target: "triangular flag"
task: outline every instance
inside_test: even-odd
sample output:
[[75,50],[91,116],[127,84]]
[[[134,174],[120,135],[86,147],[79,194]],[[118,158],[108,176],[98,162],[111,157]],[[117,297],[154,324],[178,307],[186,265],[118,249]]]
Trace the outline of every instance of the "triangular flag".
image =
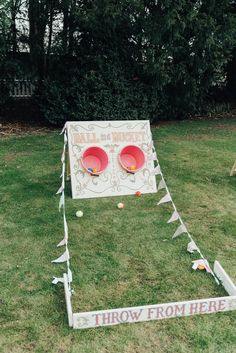
[[152,141],[148,144],[148,148],[151,150],[154,149],[154,144],[152,139],[152,135],[149,135],[148,139]]
[[68,139],[67,138],[67,134],[65,130],[64,137],[64,143],[66,146]]
[[177,211],[175,210],[170,218],[167,223],[171,223],[179,219],[179,215]]
[[187,247],[187,251],[190,253],[194,253],[192,252],[197,251],[199,252],[199,250],[197,246],[193,240],[192,241],[188,243]]
[[170,194],[168,193],[158,202],[157,206],[158,205],[169,202],[172,200]]
[[157,192],[162,189],[166,188],[166,184],[164,180],[165,179],[161,179],[161,181],[159,183],[157,190]]
[[149,161],[156,160],[157,160],[157,156],[156,152],[154,152],[147,157],[147,158]]
[[65,147],[64,149],[61,156],[61,163],[64,163],[65,161]]
[[193,263],[192,269],[196,270],[199,269],[205,269],[208,273],[212,273],[212,272],[209,265],[208,261],[205,259],[199,259],[191,262]]
[[58,282],[63,283],[64,283],[64,278],[62,277],[53,277],[52,285],[53,284],[55,284],[55,286]]
[[64,181],[65,171],[65,163],[63,163],[62,170],[62,172],[61,176]]
[[66,248],[66,250],[60,257],[56,259],[51,261],[53,263],[62,263],[67,261],[67,259],[68,261],[70,257],[69,256],[69,252]]
[[153,174],[156,175],[160,175],[161,173],[160,166],[159,165],[155,167],[153,171]]
[[62,193],[62,192],[64,189],[62,184],[56,193],[56,195]]
[[60,133],[61,136],[64,132],[66,128],[66,123],[65,123]]
[[72,281],[72,273],[69,267],[68,269],[68,273],[67,274],[68,278],[68,282],[71,283]]
[[57,247],[60,247],[66,245],[67,241],[66,237],[64,237],[57,245]]
[[64,197],[64,193],[62,193],[60,198],[59,205],[59,212],[63,206],[64,207],[65,200]]
[[172,238],[175,238],[180,235],[184,233],[188,233],[186,226],[183,224],[181,224],[177,229]]
[[68,227],[65,214],[64,215],[64,236],[67,240],[68,238]]

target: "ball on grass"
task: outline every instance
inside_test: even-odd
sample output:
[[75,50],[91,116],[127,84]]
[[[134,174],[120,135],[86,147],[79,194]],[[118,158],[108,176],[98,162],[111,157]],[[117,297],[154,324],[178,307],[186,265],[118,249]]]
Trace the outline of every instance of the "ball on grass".
[[79,209],[76,213],[76,216],[79,218],[83,216],[83,212],[80,210]]
[[118,203],[117,206],[119,209],[123,209],[124,208],[124,204],[122,203]]
[[202,270],[206,269],[205,268],[205,266],[203,265],[198,265],[197,269]]
[[142,195],[140,191],[138,191],[135,193],[136,197],[140,197]]

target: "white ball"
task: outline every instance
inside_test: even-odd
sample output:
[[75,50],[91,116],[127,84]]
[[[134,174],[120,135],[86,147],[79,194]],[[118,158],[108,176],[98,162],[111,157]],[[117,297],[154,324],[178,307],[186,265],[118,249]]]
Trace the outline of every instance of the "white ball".
[[118,203],[117,207],[120,209],[123,209],[124,208],[124,204],[122,203]]
[[79,211],[76,212],[76,216],[80,218],[81,217],[83,216],[83,212],[79,210]]

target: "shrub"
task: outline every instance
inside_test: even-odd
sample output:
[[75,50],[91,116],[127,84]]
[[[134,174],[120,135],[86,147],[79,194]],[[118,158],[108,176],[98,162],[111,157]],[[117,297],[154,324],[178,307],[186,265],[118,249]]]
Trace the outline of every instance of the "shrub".
[[148,119],[155,120],[154,116],[159,109],[158,103],[154,92],[148,84],[142,83],[138,77],[125,78],[118,70],[108,65],[102,72],[91,70],[78,75],[70,80],[46,80],[41,84],[37,94],[37,99],[46,119],[53,124],[60,124],[67,120],[110,120],[131,119],[129,120]]

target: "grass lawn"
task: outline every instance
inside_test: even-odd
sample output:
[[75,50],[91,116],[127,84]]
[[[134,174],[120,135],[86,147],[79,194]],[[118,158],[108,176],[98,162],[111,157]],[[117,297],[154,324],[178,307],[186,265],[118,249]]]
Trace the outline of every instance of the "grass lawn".
[[[63,285],[51,286],[52,276],[62,276],[65,264],[51,264],[51,261],[62,254],[63,249],[55,246],[63,237],[62,215],[58,213],[59,197],[55,195],[60,183],[59,177],[61,170],[60,156],[64,139],[54,131],[42,136],[32,135],[2,139],[0,145],[0,235],[1,239],[0,352],[9,353],[27,352],[42,353],[184,353],[213,352],[236,353],[236,311],[232,312],[148,322],[77,331],[68,328]],[[212,276],[200,271],[191,271],[191,261],[197,258],[186,251],[188,237],[183,235],[173,241],[172,236],[178,225],[166,223],[172,212],[170,204],[156,206],[157,201],[164,195],[163,191],[138,198],[133,196],[83,200],[71,200],[69,183],[67,189],[66,204],[69,229],[69,247],[72,258],[71,263],[74,279],[73,311],[76,312],[210,297],[226,295],[224,289],[216,284]],[[236,177],[229,177],[229,172],[236,158],[236,119],[181,122],[165,125],[152,129],[161,166],[175,204],[194,239],[211,265],[217,258],[236,284]],[[74,213],[79,209],[84,211],[84,218],[77,219]],[[125,209],[121,211],[115,207],[119,201],[125,202]]]

